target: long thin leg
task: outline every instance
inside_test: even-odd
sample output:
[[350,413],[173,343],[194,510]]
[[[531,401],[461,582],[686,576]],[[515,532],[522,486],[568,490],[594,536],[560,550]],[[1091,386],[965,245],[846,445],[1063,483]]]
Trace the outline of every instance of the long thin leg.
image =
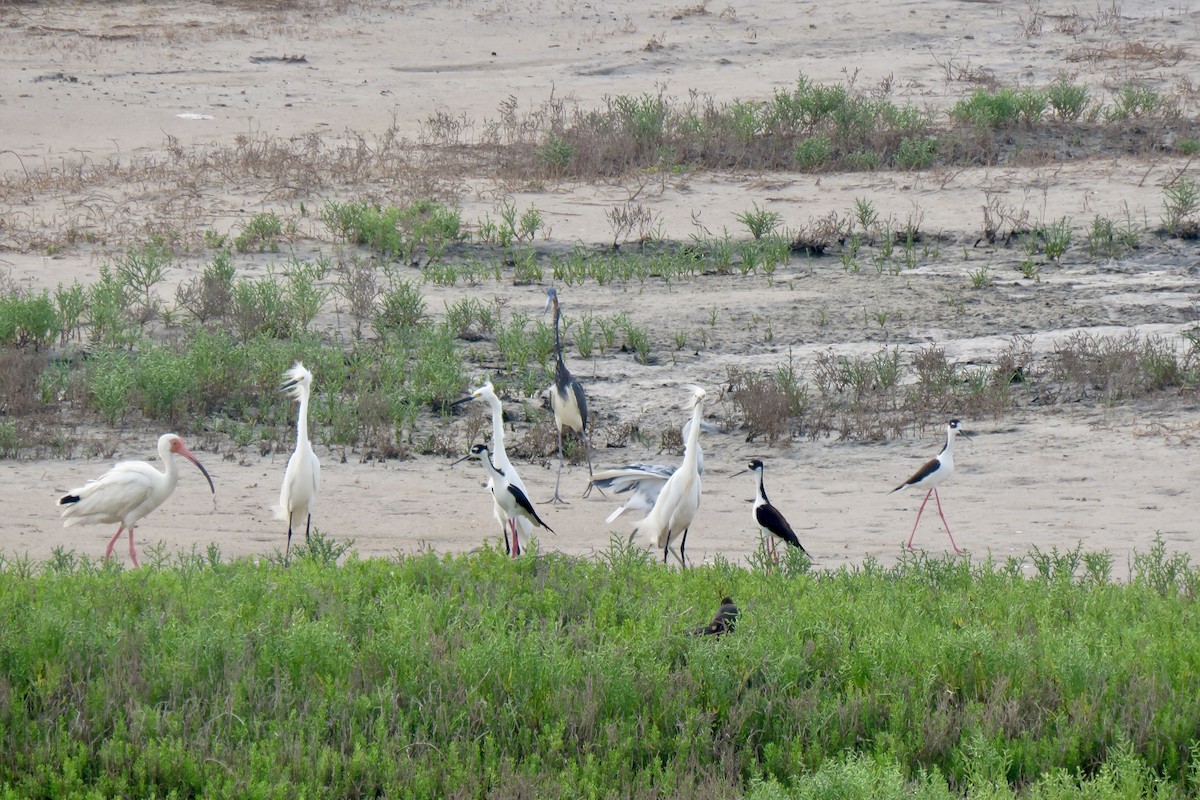
[[555,492],[551,502],[554,503],[560,503],[564,502],[561,498],[559,492],[561,480],[561,475],[563,467],[562,425],[558,425],[558,454],[559,464]]
[[306,527],[306,544],[309,544],[310,540],[311,520],[311,514],[309,514],[307,518]]
[[132,526],[128,529],[129,549],[134,567],[140,567],[140,565],[134,544],[134,527]]
[[681,565],[685,569],[687,568],[685,552],[686,540],[689,528],[685,528],[681,541],[681,544],[679,549]]
[[938,510],[954,550],[958,554],[965,554],[965,551],[959,548],[955,542],[946,520],[940,504],[940,498],[935,487],[934,491],[934,495]]
[[511,550],[509,534],[509,525],[506,521],[502,526],[502,531],[506,554],[507,555],[511,556]]
[[509,523],[511,525],[513,549],[512,550],[512,557],[515,558],[519,556],[521,552],[520,547],[518,528],[515,518],[510,520]]
[[589,472],[589,483],[587,488],[582,497],[586,499],[594,488],[600,492],[601,496],[607,499],[607,496],[601,488],[595,485],[592,481],[594,475],[590,451],[590,436],[586,429],[583,436]]
[[285,547],[285,562],[286,564],[290,556],[290,544],[293,534],[293,529],[291,521],[291,515],[289,512],[289,523],[287,543]]
[[110,559],[112,551],[116,542],[119,538],[124,529],[123,522],[119,527],[116,533],[109,542],[105,552],[105,560]]
[[924,508],[930,496],[934,490],[930,489],[927,493],[919,509],[916,521],[914,524],[913,529],[907,544],[906,543],[906,548],[912,550],[912,542]]

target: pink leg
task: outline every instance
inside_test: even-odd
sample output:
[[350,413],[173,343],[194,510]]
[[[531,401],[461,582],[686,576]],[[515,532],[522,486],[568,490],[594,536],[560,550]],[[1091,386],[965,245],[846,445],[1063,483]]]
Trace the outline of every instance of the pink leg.
[[131,557],[134,567],[140,567],[136,552],[134,545],[134,528],[131,526],[128,530],[129,545]]
[[930,496],[934,491],[932,488],[926,495],[919,509],[916,521],[913,528],[910,538],[905,548],[912,550],[912,542],[924,508]]
[[957,554],[965,554],[966,551],[960,549],[955,542],[951,533],[940,504],[940,499],[935,488],[934,494],[939,513],[951,542],[954,550]]
[[517,526],[515,519],[511,519],[509,525],[510,523],[512,534],[512,555],[514,559],[520,555],[520,549],[519,536]]
[[116,542],[119,538],[124,529],[123,523],[121,524],[117,531],[108,544],[105,554],[105,560],[109,559]]

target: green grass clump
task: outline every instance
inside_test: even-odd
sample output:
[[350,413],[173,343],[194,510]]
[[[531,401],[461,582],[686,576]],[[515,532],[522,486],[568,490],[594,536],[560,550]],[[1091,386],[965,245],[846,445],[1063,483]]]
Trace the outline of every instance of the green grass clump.
[[19,346],[32,346],[36,351],[46,347],[60,334],[61,319],[46,289],[39,294],[14,293],[0,297],[0,345]]
[[[806,561],[767,574],[718,561],[684,572],[664,570],[653,555],[614,542],[596,561],[534,555],[514,562],[490,548],[471,555],[337,561],[342,547],[322,534],[283,568],[281,559],[224,561],[216,549],[171,558],[150,548],[147,568],[133,571],[61,550],[44,566],[5,557],[0,575],[0,797],[160,796],[755,797],[1186,797],[1200,788],[1197,778],[1200,634],[1193,596],[1199,575],[1183,556],[1168,556],[1160,542],[1135,560],[1130,584],[1110,583],[1111,555],[1038,552],[1039,578],[1025,579],[1015,558],[1003,564],[907,555],[892,569],[868,561],[862,568],[812,574]],[[719,639],[683,635],[708,620],[722,594],[732,594],[743,612],[736,631]]]

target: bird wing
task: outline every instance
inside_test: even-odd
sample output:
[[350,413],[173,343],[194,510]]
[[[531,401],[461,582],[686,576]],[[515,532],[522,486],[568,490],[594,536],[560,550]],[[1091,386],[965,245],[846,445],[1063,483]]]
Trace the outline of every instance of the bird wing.
[[621,467],[596,471],[593,476],[593,483],[603,489],[611,489],[618,493],[628,491],[635,488],[640,484],[655,483],[661,488],[676,470],[675,466],[642,463],[638,462]]
[[320,463],[311,447],[300,446],[292,453],[287,466],[281,491],[279,504],[274,513],[274,518],[286,522],[292,514],[298,512],[303,516],[310,513],[320,484]]
[[82,487],[73,490],[68,494],[78,497],[79,501],[64,506],[61,515],[65,527],[77,524],[106,523],[122,523],[129,512],[147,503],[160,483],[165,481],[164,475],[145,462],[121,462],[100,477],[90,481]]
[[678,469],[665,484],[649,513],[635,528],[635,533],[643,532],[651,546],[661,548],[666,546],[673,535],[680,533],[690,525],[699,503],[700,485],[699,479],[694,475],[690,475]]
[[526,516],[539,526],[553,533],[555,532],[540,519],[524,491],[517,487],[510,484],[508,488],[519,508],[526,513],[522,516]]
[[760,525],[790,545],[799,548],[802,552],[806,552],[791,526],[779,511],[772,504],[764,504],[755,510],[756,519]]
[[583,388],[579,381],[572,377],[569,382],[570,390],[573,394],[579,410],[580,419],[583,430],[581,433],[587,431],[588,421],[588,409],[587,402]]
[[935,473],[941,465],[940,461],[936,457],[927,462],[918,470],[904,482],[891,491],[898,491],[907,486],[911,486],[921,482]]

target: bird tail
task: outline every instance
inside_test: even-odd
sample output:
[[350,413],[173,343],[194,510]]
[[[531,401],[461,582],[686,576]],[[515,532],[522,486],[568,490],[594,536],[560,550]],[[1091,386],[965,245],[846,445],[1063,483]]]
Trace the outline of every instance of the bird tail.
[[69,506],[78,503],[81,499],[79,495],[75,494],[66,494],[57,501],[57,505],[62,506]]
[[281,504],[272,507],[272,514],[274,519],[278,521],[288,521],[290,516],[288,510]]

